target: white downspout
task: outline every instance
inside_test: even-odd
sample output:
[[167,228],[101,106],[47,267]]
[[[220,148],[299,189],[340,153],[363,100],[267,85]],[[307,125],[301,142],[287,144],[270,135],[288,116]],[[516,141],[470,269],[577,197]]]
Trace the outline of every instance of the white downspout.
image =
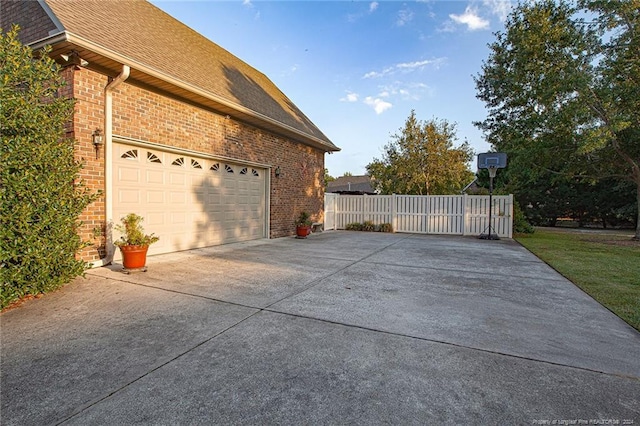
[[112,91],[129,78],[131,68],[127,65],[123,65],[121,73],[108,84],[105,88],[105,96],[104,113],[105,121],[104,125],[105,141],[105,210],[106,232],[106,247],[107,253],[106,257],[92,263],[92,267],[101,267],[110,264],[113,260],[115,249],[113,242],[112,231],[111,226],[113,222],[113,178],[112,174],[113,164],[113,149],[112,138],[113,134],[112,130],[113,124],[112,115],[113,106]]

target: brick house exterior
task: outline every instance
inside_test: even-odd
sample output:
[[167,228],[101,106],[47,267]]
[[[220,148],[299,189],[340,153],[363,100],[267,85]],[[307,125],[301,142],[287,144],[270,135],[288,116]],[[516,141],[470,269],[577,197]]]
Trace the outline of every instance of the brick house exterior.
[[[301,211],[309,211],[316,222],[322,220],[323,212],[324,153],[340,150],[265,76],[224,50],[145,1],[82,1],[42,0],[32,1],[1,2],[2,30],[7,31],[13,23],[21,26],[21,40],[35,48],[52,45],[51,56],[63,66],[67,94],[77,100],[72,121],[67,127],[67,134],[76,141],[75,157],[85,165],[80,176],[92,191],[101,191],[101,197],[82,214],[82,238],[93,243],[79,255],[94,264],[108,263],[114,250],[110,242],[110,224],[120,218],[114,217],[115,189],[118,185],[119,173],[114,167],[115,145],[146,148],[156,153],[165,152],[191,156],[193,165],[227,162],[245,174],[247,168],[257,175],[264,172],[264,229],[261,234],[227,239],[222,242],[263,237],[275,238],[295,234],[293,222]],[[104,133],[104,146],[95,148],[91,137],[97,128]]]

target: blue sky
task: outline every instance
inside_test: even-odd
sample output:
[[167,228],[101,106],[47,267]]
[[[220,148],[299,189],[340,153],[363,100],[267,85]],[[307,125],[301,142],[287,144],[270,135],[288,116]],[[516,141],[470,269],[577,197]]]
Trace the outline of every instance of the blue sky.
[[493,32],[501,30],[510,6],[509,1],[495,0],[451,1],[265,1],[258,0],[230,1],[191,1],[153,0],[155,5],[265,74],[342,150],[324,158],[330,174],[336,177],[345,173],[364,174],[366,165],[381,155],[383,146],[398,132],[413,108],[419,119],[443,119],[456,124],[459,143],[466,139],[477,153],[489,151],[489,146],[471,122],[485,119],[484,104],[475,98],[476,91],[472,76],[477,75],[489,53],[487,44],[494,40]]

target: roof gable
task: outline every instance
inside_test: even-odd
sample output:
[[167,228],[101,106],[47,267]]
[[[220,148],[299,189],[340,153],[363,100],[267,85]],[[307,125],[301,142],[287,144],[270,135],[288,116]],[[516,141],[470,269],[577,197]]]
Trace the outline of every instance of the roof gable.
[[126,58],[133,69],[138,65],[154,70],[157,74],[181,82],[202,92],[222,99],[231,105],[291,128],[297,132],[312,139],[328,151],[339,150],[269,78],[232,54],[146,1],[142,0],[43,0],[64,28],[65,33],[98,46],[105,51]]

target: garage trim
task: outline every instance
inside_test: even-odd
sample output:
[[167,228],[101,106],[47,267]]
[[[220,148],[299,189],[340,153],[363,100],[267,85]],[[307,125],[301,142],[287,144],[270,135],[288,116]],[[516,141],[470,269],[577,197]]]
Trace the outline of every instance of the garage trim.
[[150,148],[157,149],[175,154],[182,154],[200,157],[206,159],[224,161],[272,170],[273,165],[255,162],[229,157],[210,154],[192,150],[179,148],[167,145],[151,142],[144,141],[123,136],[113,135],[113,142],[118,142],[145,148]]

